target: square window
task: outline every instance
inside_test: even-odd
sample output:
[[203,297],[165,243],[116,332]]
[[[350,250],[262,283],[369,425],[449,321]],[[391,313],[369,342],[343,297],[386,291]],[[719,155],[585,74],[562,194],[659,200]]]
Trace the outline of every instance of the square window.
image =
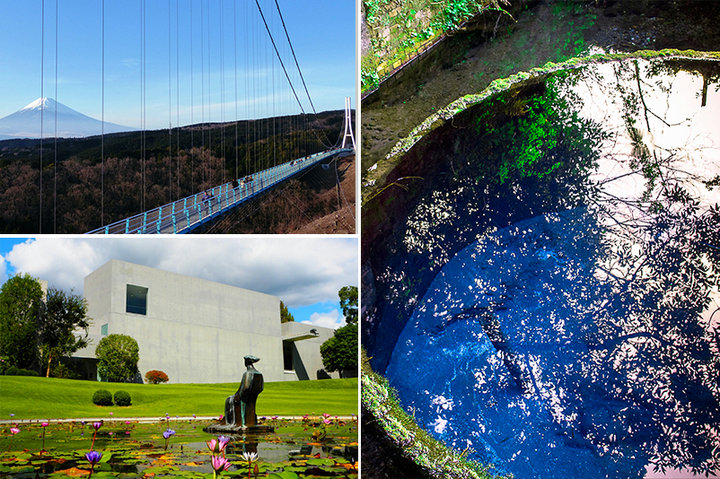
[[147,296],[148,288],[127,284],[126,305],[126,312],[131,313],[146,315],[147,307]]

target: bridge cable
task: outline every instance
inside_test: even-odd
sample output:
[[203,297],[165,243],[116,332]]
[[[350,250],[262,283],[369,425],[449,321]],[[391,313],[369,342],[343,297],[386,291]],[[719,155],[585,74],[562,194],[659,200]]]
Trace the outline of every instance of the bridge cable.
[[101,226],[105,225],[104,218],[104,146],[105,100],[105,0],[102,0],[102,6],[101,10],[102,14],[102,18],[101,22],[102,26],[101,57],[102,57],[101,64],[101,81],[102,85],[101,92],[101,102],[102,106],[101,123]]
[[205,91],[204,46],[204,12],[205,4],[204,0],[200,0],[201,6],[201,21],[200,19],[201,35],[201,114],[202,112],[201,120],[202,124],[201,129],[202,136],[201,155],[200,159],[201,163],[200,166],[202,177],[201,183],[202,187],[201,189],[205,189],[206,186],[205,181],[206,180],[204,155],[205,151]]
[[[276,68],[275,55],[270,49],[269,43],[266,40],[263,60],[263,64],[269,66],[270,74],[266,77],[265,84],[265,94],[261,96],[268,99],[266,105],[266,118],[263,123],[265,128],[264,133],[266,141],[265,156],[266,160],[264,168],[269,168],[275,165],[276,158],[275,147],[275,120],[276,109],[275,98],[275,80]],[[273,17],[268,17],[270,31],[274,31],[275,27]],[[272,144],[269,143],[272,138]]]
[[294,49],[287,30],[286,25],[277,0],[275,0],[275,4],[289,45],[295,63],[307,96],[313,111],[313,113],[317,114],[314,105],[312,101],[305,81],[300,68]]
[[58,119],[57,103],[58,95],[58,34],[59,22],[58,18],[59,0],[56,0],[55,19],[55,96],[55,102],[54,128],[55,132],[54,151],[54,179],[53,208],[53,233],[57,233],[57,159]]
[[140,55],[141,59],[140,66],[140,77],[139,81],[140,91],[140,147],[139,162],[141,177],[141,184],[139,197],[140,201],[140,212],[144,212],[142,197],[142,186],[143,172],[142,168],[143,160],[143,137],[144,133],[142,128],[143,124],[143,116],[142,112],[143,108],[143,98],[142,100],[143,90],[142,85],[144,64],[143,49],[144,42],[143,35],[143,30],[142,28],[144,12],[143,13],[144,5],[144,0],[139,0],[140,10],[140,24],[139,28],[140,46]]
[[145,202],[146,182],[146,72],[147,68],[146,55],[146,0],[142,0],[141,4],[142,8],[141,23],[141,45],[142,49],[141,54],[142,58],[141,79],[141,212],[146,211],[146,200]]
[[281,57],[278,50],[271,32],[266,21],[258,0],[254,0],[261,16],[266,29],[272,43],[274,49],[288,81],[299,106],[303,114],[305,114],[304,109],[298,97],[294,87],[291,81]]
[[41,75],[41,86],[40,109],[41,113],[40,138],[40,163],[39,172],[40,176],[39,180],[39,233],[42,233],[42,210],[43,206],[42,201],[42,185],[43,163],[43,134],[45,102],[44,101],[44,58],[45,18],[45,0],[42,0],[41,5]]
[[172,122],[172,107],[171,62],[172,51],[171,40],[171,0],[168,0],[167,4],[168,8],[168,120],[169,124],[168,131],[168,139],[169,143],[168,148],[168,156],[169,188],[168,194],[169,202],[173,202],[172,189],[173,184],[172,177],[172,133],[173,129]]
[[[275,166],[271,163],[273,162],[272,152],[267,140],[270,138],[271,122],[272,122],[271,118],[273,111],[267,117],[264,123],[265,127],[264,137],[267,145],[265,153],[266,162],[264,164],[265,169]],[[269,60],[271,57],[266,44],[263,61],[266,66],[269,62],[271,66],[271,74],[274,70],[274,62]],[[270,93],[271,77],[266,77],[265,82],[265,98],[269,97]]]
[[[244,173],[247,176],[250,172],[250,156],[251,154],[249,146],[250,130],[250,102],[245,101],[245,130],[244,153],[245,158]],[[248,33],[249,31],[249,24],[248,3],[244,1],[245,9],[243,16],[245,22],[243,30],[244,34],[244,40],[245,50],[247,51],[251,41]],[[245,91],[245,98],[249,97],[250,87],[250,79],[249,68],[250,64],[249,59],[250,55],[244,55],[245,75],[244,87]]]
[[[257,120],[257,105],[255,101],[253,101],[253,154],[252,158],[253,162],[252,172],[251,173],[259,170],[258,165],[258,135],[257,131],[258,127]],[[258,49],[257,36],[254,31],[252,36],[253,44],[251,50],[252,58],[253,72],[257,72],[257,53]],[[257,92],[256,75],[252,75],[252,98],[257,98]],[[253,29],[255,26],[254,21],[253,23]]]
[[177,197],[178,201],[183,196],[181,190],[181,175],[180,140],[180,135],[181,131],[180,126],[180,105],[179,60],[179,0],[175,0],[176,20],[176,140],[177,162],[177,167],[176,171],[177,175]]
[[[314,113],[317,118],[317,112],[315,108],[310,95],[295,53],[282,13],[277,0],[275,0],[275,5],[282,23],[283,29],[295,63],[298,72],[306,93],[308,99]],[[325,148],[330,146],[326,143],[318,136],[317,131],[313,130],[316,137]],[[329,140],[324,133],[324,130],[321,130],[327,141],[329,144]],[[308,124],[307,129],[308,131],[310,129]]]
[[226,178],[225,174],[226,168],[225,131],[225,77],[224,62],[225,58],[224,53],[224,23],[223,19],[224,15],[224,0],[220,0],[220,13],[219,17],[220,27],[220,47],[221,83],[221,144],[222,166],[222,184],[226,183]]
[[[265,125],[263,120],[259,118],[262,114],[262,105],[258,105],[256,115],[255,113],[254,118],[258,119],[257,129],[256,148],[257,153],[255,170],[258,171],[265,169],[265,160],[263,156],[264,152],[261,142]],[[264,56],[264,48],[262,48],[267,46],[259,41],[258,40],[256,53],[257,71],[263,66]],[[256,85],[257,90],[255,98],[263,98],[263,83],[259,78]]]
[[237,64],[237,2],[233,1],[233,29],[234,43],[233,41],[234,49],[234,67],[235,65],[234,75],[235,111],[235,120],[234,124],[235,130],[235,144],[234,148],[235,156],[235,176],[236,181],[239,177],[238,166],[238,87]]
[[212,99],[211,94],[212,90],[211,85],[211,34],[210,23],[211,11],[210,0],[208,0],[207,21],[206,27],[208,36],[207,40],[208,54],[207,56],[208,60],[207,64],[208,70],[208,80],[207,84],[208,88],[208,149],[208,156],[206,164],[206,168],[208,172],[208,178],[211,183],[211,188],[215,182],[213,177],[212,160],[213,147],[212,140]]
[[[245,125],[245,139],[244,143],[245,147],[245,176],[251,173],[251,145],[249,141],[250,139],[250,102],[245,101],[245,116],[246,120]],[[245,6],[245,11],[243,17],[245,20],[244,36],[246,48],[246,52],[252,41],[252,36],[247,32],[250,32],[249,12],[248,11],[249,7],[247,2],[244,2]],[[251,83],[250,70],[250,55],[244,55],[245,65],[245,95],[247,99],[250,95],[250,87]]]
[[191,105],[190,114],[191,118],[190,125],[190,134],[191,138],[190,149],[190,157],[191,163],[190,167],[191,185],[191,192],[195,192],[194,183],[194,177],[195,173],[194,168],[194,132],[195,128],[194,123],[194,71],[194,58],[193,51],[194,47],[193,42],[193,18],[194,18],[192,9],[193,1],[191,1],[190,4],[190,87],[190,99]]

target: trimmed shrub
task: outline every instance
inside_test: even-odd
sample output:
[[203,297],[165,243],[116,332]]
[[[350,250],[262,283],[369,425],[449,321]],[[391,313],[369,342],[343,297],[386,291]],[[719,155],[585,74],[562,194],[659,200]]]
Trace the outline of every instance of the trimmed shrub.
[[131,406],[131,397],[129,393],[125,391],[121,390],[115,393],[114,397],[114,401],[115,405],[120,406]]
[[136,340],[129,336],[118,334],[112,334],[102,338],[96,348],[96,356],[98,359],[98,372],[100,376],[104,381],[115,382],[132,382],[138,372],[137,364],[139,360],[139,347]]
[[168,382],[169,378],[168,378],[167,374],[162,371],[156,370],[151,370],[146,373],[145,378],[146,381],[151,384],[156,384]]
[[93,396],[93,403],[100,406],[112,406],[113,402],[112,394],[108,390],[100,389],[95,392]]
[[33,370],[24,369],[15,367],[16,366],[11,366],[6,370],[5,375],[22,376],[39,376],[39,373]]

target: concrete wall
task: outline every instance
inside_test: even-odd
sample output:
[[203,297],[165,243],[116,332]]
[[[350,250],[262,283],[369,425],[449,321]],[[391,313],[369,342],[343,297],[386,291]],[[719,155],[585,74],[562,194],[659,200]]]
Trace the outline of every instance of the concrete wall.
[[[327,328],[318,327],[307,323],[290,322],[282,324],[282,336],[284,340],[292,343],[294,377],[299,380],[312,379],[326,379],[329,377],[338,378],[339,374],[336,372],[329,374],[325,372],[322,362],[322,358],[320,352],[320,346],[328,339],[333,336],[334,330]],[[317,335],[311,334],[311,330],[315,331]],[[290,372],[286,371],[286,378]]]
[[[284,379],[279,304],[279,298],[227,285],[185,276],[124,262],[112,260],[85,278],[85,296],[88,301],[89,316],[94,319],[91,329],[92,346],[75,356],[94,357],[94,350],[103,335],[103,325],[107,323],[107,334],[126,334],[137,340],[140,350],[139,370],[142,376],[149,370],[158,369],[167,373],[171,382],[238,382],[244,372],[243,355],[252,354],[262,359],[256,366],[264,375],[266,381],[278,381]],[[145,315],[126,312],[126,290],[128,284],[147,288],[147,311]]]
[[[303,323],[280,323],[279,298],[245,289],[116,260],[112,260],[85,278],[84,293],[88,303],[88,316],[93,319],[89,332],[91,344],[74,355],[80,358],[95,358],[95,349],[101,338],[109,334],[127,334],[138,342],[140,353],[139,369],[142,378],[148,370],[157,369],[167,373],[171,383],[198,383],[239,382],[245,369],[243,356],[251,354],[262,359],[255,365],[267,381],[297,380],[325,378],[320,352],[321,344],[334,334],[334,330]],[[146,314],[126,313],[127,284],[147,289]],[[284,371],[283,340],[291,341],[293,354],[293,371]]]

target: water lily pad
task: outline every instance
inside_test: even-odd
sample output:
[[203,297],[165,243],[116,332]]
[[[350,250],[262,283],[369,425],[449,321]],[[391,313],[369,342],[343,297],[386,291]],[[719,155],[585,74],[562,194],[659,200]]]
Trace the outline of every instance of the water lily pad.
[[[192,424],[172,424],[176,432],[166,451],[164,438],[152,443],[148,438],[158,435],[158,431],[165,427],[164,423],[135,424],[132,439],[123,433],[109,439],[97,437],[92,448],[104,455],[95,467],[92,477],[136,477],[157,478],[182,477],[209,478],[213,477],[210,461],[210,455],[205,444],[209,436],[194,429]],[[227,456],[234,466],[222,476],[248,478],[248,466],[241,453],[257,448],[260,458],[252,467],[258,466],[259,477],[265,477],[269,474],[291,473],[296,475],[278,477],[308,477],[308,467],[318,467],[321,475],[346,475],[357,477],[352,473],[348,474],[331,459],[320,459],[329,453],[327,440],[310,449],[314,454],[288,459],[288,450],[304,447],[311,434],[301,422],[287,424],[281,433],[239,438],[233,441],[234,451],[226,451]],[[41,446],[40,437],[27,438],[23,441],[16,437],[12,445],[14,451],[0,451],[0,477],[29,477],[38,468],[43,467],[53,477],[63,476],[68,477],[88,477],[91,467],[84,455],[91,449],[93,435],[91,430],[81,434],[79,427],[74,430],[66,426],[50,425],[54,429],[52,439],[47,434],[45,447],[49,451],[41,455],[37,452]],[[332,444],[357,440],[357,436],[344,437],[347,433],[328,426],[328,436],[333,438]],[[308,458],[319,462],[315,464],[307,464]]]
[[272,473],[267,477],[270,479],[299,479],[299,475],[293,472],[284,471],[282,472],[276,473]]
[[82,477],[89,476],[90,472],[89,470],[80,469],[76,467],[71,468],[67,469],[53,473],[52,475],[60,475],[70,477]]
[[312,458],[314,459],[309,459],[307,462],[308,465],[317,466],[327,466],[334,465],[335,461],[333,459],[323,458],[325,459],[320,459]]

